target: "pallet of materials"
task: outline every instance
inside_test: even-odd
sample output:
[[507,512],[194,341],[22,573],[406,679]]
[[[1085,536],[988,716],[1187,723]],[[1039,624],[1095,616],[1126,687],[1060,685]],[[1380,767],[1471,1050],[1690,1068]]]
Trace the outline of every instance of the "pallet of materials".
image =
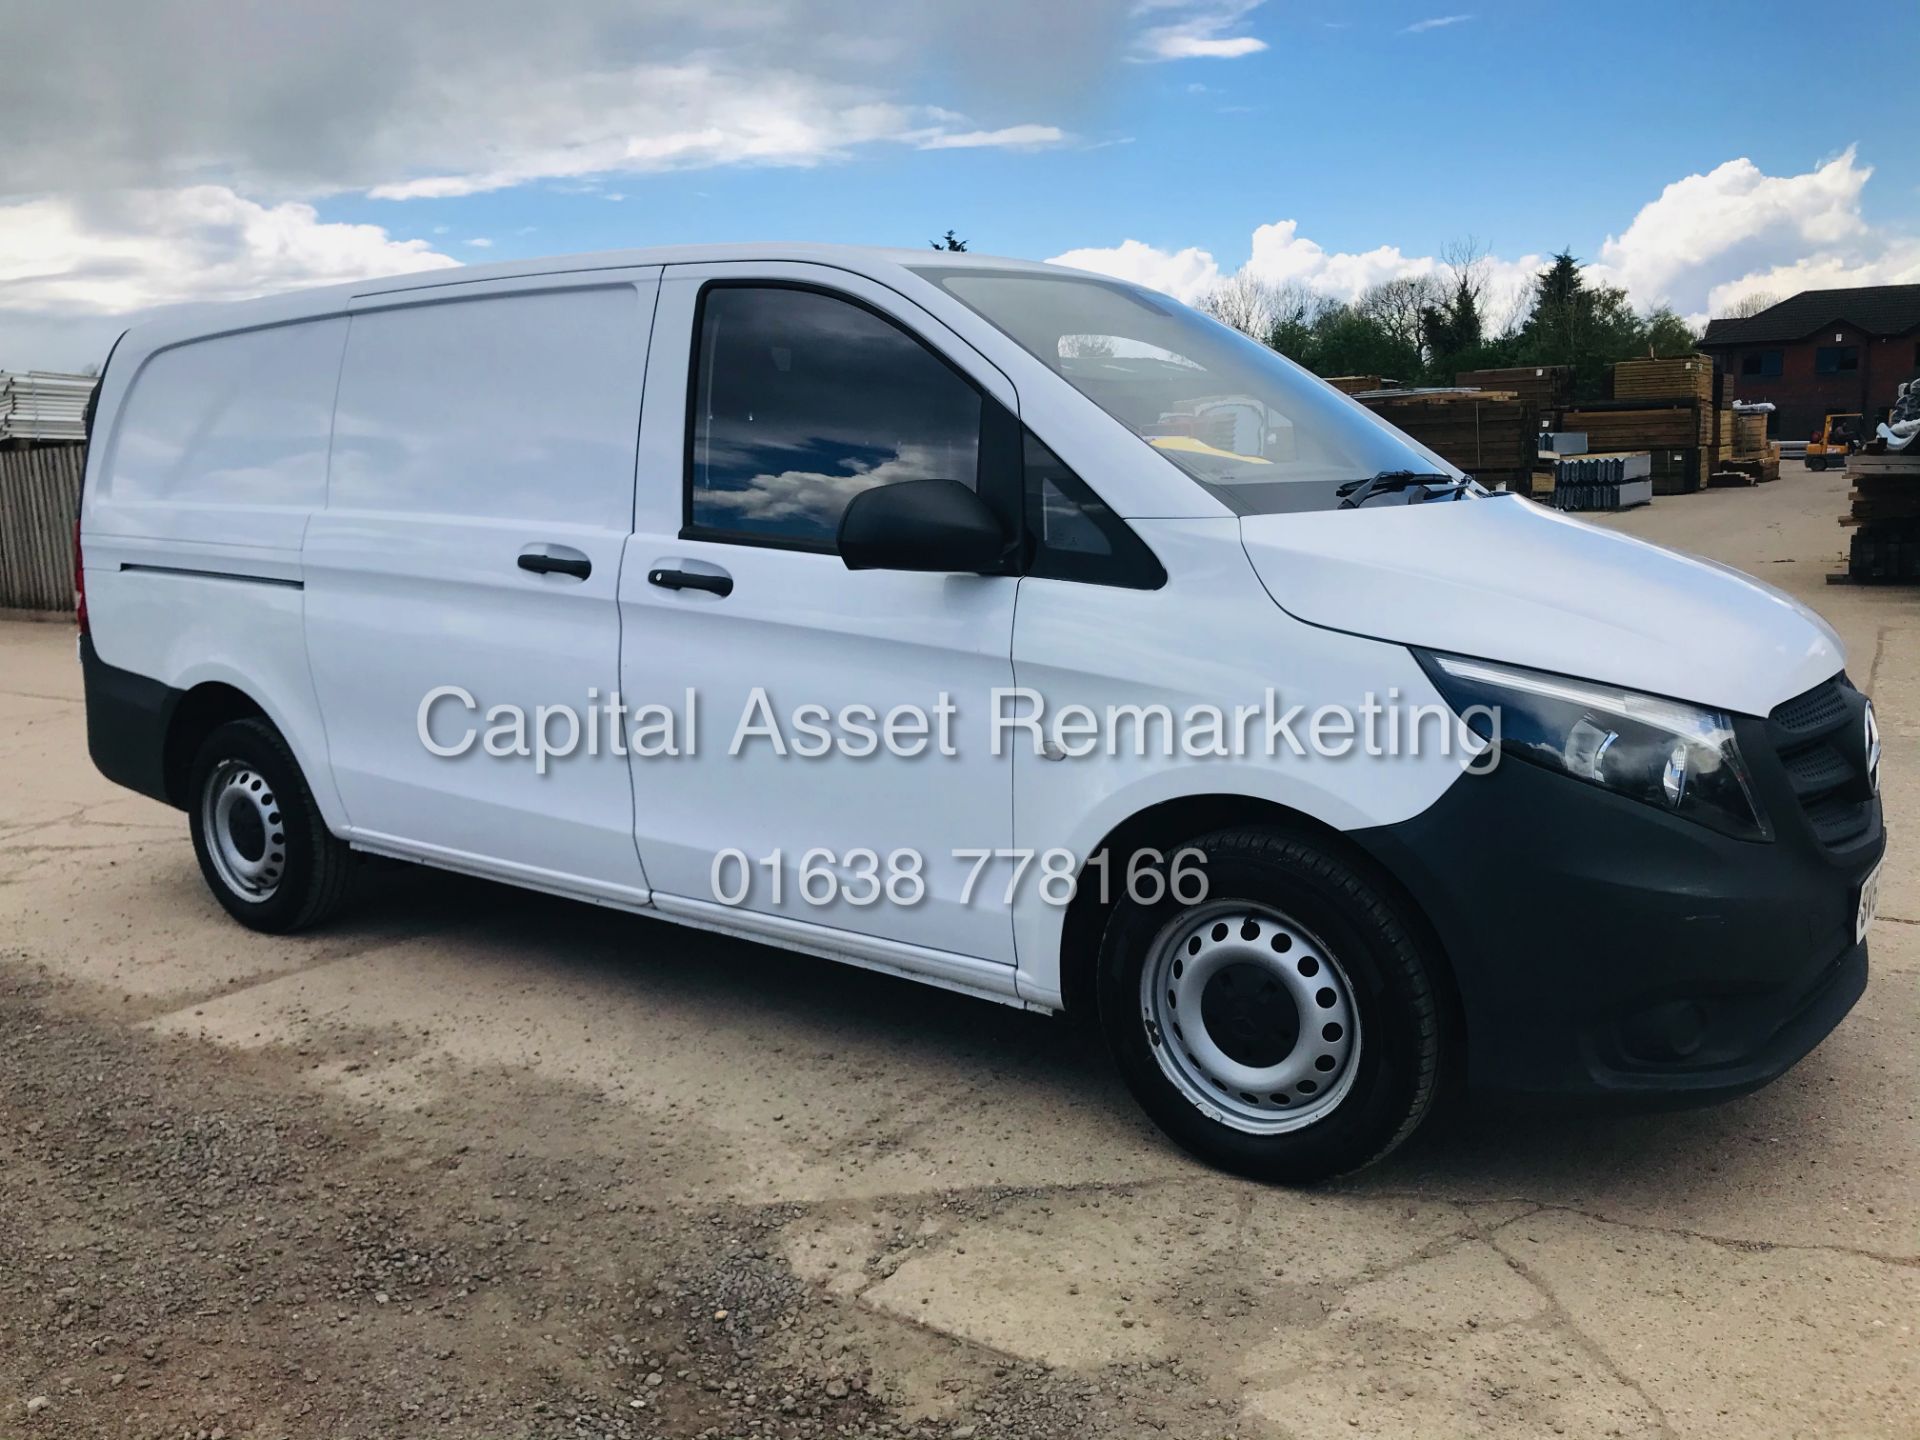
[[95,377],[51,372],[0,373],[0,442],[80,442],[84,437],[84,411],[97,382]]
[[1715,407],[1718,397],[1714,363],[1709,357],[1697,356],[1666,359],[1633,359],[1617,362],[1612,369],[1612,398],[1616,400],[1686,400],[1708,409]]
[[1733,379],[1731,373],[1716,366],[1714,388],[1715,452],[1718,462],[1737,458],[1738,454],[1735,429],[1737,418],[1733,396]]
[[1737,458],[1720,461],[1707,481],[1712,486],[1765,484],[1778,480],[1780,476],[1780,461],[1777,452],[1771,451],[1758,458]]
[[1779,449],[1766,436],[1768,412],[1735,410],[1731,413],[1730,422],[1708,483],[1714,485],[1758,484],[1778,480],[1780,473]]
[[1767,436],[1767,413],[1739,411],[1733,416],[1733,458],[1742,460],[1764,458],[1772,448]]
[[1488,369],[1457,372],[1455,385],[1482,390],[1510,393],[1532,402],[1539,415],[1546,417],[1572,403],[1572,370],[1566,366],[1531,366]]
[[1532,403],[1511,393],[1454,389],[1383,391],[1364,392],[1354,397],[1381,417],[1489,487],[1530,488],[1532,472],[1537,462],[1537,411]]
[[1702,484],[1702,453],[1698,448],[1656,449],[1651,454],[1652,468],[1651,477],[1654,496],[1668,496],[1692,493],[1700,489]]
[[1348,395],[1354,395],[1368,391],[1375,391],[1388,388],[1397,388],[1397,383],[1386,379],[1378,375],[1342,375],[1338,376],[1321,377],[1328,384]]
[[1711,444],[1712,416],[1695,405],[1659,400],[1594,402],[1562,412],[1560,429],[1586,433],[1590,449],[1606,452],[1707,447]]
[[1646,453],[1586,454],[1559,460],[1554,467],[1553,507],[1569,511],[1616,511],[1650,503],[1653,498],[1652,457]]
[[1860,454],[1848,460],[1849,511],[1839,522],[1854,531],[1850,539],[1848,577],[1861,582],[1920,582],[1920,455],[1892,454]]

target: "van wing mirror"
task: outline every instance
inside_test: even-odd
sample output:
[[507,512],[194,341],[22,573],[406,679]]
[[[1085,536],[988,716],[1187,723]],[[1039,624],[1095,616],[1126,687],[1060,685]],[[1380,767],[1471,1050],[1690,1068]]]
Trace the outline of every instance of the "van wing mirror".
[[838,551],[849,570],[877,569],[947,573],[1004,574],[1008,541],[990,507],[969,487],[951,479],[921,479],[880,485],[858,493],[844,510],[838,532]]

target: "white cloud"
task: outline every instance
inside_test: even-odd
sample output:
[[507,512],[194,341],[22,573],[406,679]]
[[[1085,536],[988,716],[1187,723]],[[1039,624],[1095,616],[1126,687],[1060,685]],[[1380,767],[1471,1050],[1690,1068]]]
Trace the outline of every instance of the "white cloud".
[[491,238],[483,237],[478,237],[467,240],[466,244],[471,247],[485,249],[493,247],[494,242]]
[[1186,303],[1196,301],[1221,282],[1223,274],[1211,253],[1191,246],[1175,252],[1164,251],[1137,240],[1129,239],[1114,247],[1091,247],[1071,250],[1052,257],[1050,262],[1103,274],[1158,290]]
[[1148,13],[1160,11],[1184,12],[1181,18],[1146,27],[1135,40],[1136,54],[1150,61],[1169,61],[1187,59],[1234,59],[1261,52],[1268,48],[1266,42],[1254,36],[1225,34],[1260,4],[1262,0],[1227,0],[1223,3],[1204,3],[1196,7],[1178,0],[1148,0],[1140,9]]
[[1266,50],[1267,43],[1254,37],[1228,37],[1168,36],[1161,39],[1156,52],[1164,59],[1195,58],[1239,58]]
[[[1636,307],[1670,305],[1698,324],[1753,292],[1786,296],[1803,289],[1920,281],[1920,237],[1870,224],[1862,210],[1862,195],[1872,172],[1850,149],[1800,175],[1769,176],[1743,158],[1669,184],[1618,236],[1608,236],[1592,256],[1591,278],[1625,288]],[[1301,233],[1296,219],[1281,219],[1254,230],[1243,269],[1277,286],[1292,283],[1347,301],[1374,284],[1403,276],[1440,273],[1445,267],[1441,257],[1408,254],[1393,244],[1357,252],[1330,251]],[[1054,258],[1059,262],[1137,282],[1190,302],[1231,274],[1209,252],[1192,247],[1167,251],[1131,238],[1114,247],[1081,247]],[[1524,303],[1533,278],[1548,262],[1541,254],[1487,257],[1485,310],[1498,321]]]
[[0,205],[0,302],[42,309],[120,313],[162,304],[243,298],[274,291],[457,264],[420,240],[395,240],[381,226],[322,222],[310,205],[291,202],[266,207],[224,187],[209,185],[177,190],[118,192],[110,196],[44,198]]
[[1028,148],[1061,143],[1069,137],[1059,128],[1047,125],[1028,124],[987,131],[982,130],[937,133],[919,142],[918,148],[927,150],[995,147],[1008,148]]
[[[1296,285],[1347,302],[1377,283],[1405,276],[1441,273],[1444,262],[1432,256],[1408,256],[1396,247],[1384,246],[1365,252],[1332,252],[1298,233],[1298,222],[1289,218],[1258,227],[1250,238],[1249,257],[1239,269],[1275,286]],[[1114,247],[1085,247],[1052,257],[1052,261],[1145,285],[1188,303],[1196,302],[1233,273],[1223,269],[1211,252],[1194,247],[1169,252],[1131,238]],[[1536,254],[1514,260],[1488,259],[1484,308],[1496,322],[1505,321],[1546,261]]]
[[1673,182],[1639,211],[1620,236],[1609,235],[1597,254],[1596,272],[1646,304],[1668,304],[1690,316],[1720,313],[1747,294],[1767,292],[1786,296],[1804,288],[1920,281],[1920,239],[1870,225],[1862,210],[1862,198],[1873,168],[1859,163],[1855,146],[1803,174],[1770,177],[1745,157]]
[[1295,282],[1349,300],[1376,283],[1404,275],[1432,273],[1440,267],[1432,257],[1409,258],[1394,246],[1383,246],[1361,253],[1330,253],[1317,243],[1298,235],[1298,221],[1286,219],[1258,227],[1253,233],[1247,267],[1257,278],[1279,285]]
[[0,366],[62,367],[100,361],[112,336],[139,314],[162,306],[231,299],[457,264],[424,241],[395,239],[381,226],[324,222],[304,203],[261,205],[219,185],[160,191],[125,191],[103,196],[55,196],[0,204],[0,335],[6,338]]
[[929,477],[942,471],[942,457],[930,446],[907,444],[879,463],[848,461],[846,472],[788,471],[755,475],[742,490],[709,490],[702,496],[702,503],[766,523],[798,519],[816,524],[834,522],[854,496],[876,486]]
[[1088,100],[1142,24],[1132,0],[973,0],[968,6],[875,6],[860,0],[571,0],[530,27],[518,0],[295,0],[238,9],[226,0],[96,0],[87,6],[8,6],[8,53],[75,56],[73,65],[13,68],[0,92],[0,132],[31,136],[0,172],[0,195],[220,183],[256,198],[288,199],[370,189],[392,199],[453,197],[530,181],[723,165],[805,165],[840,159],[864,146],[952,135],[969,148],[997,143],[1032,145]]
[[546,94],[520,94],[516,106],[492,119],[493,142],[478,148],[450,139],[419,149],[465,162],[456,169],[375,184],[368,193],[379,199],[449,198],[499,190],[530,182],[738,165],[810,166],[844,158],[863,147],[897,142],[923,149],[1007,147],[1030,148],[1066,141],[1067,133],[1055,126],[1028,122],[989,130],[967,125],[962,115],[936,107],[912,106],[871,99],[865,89],[775,68],[744,78],[703,62],[645,67],[618,74],[570,75],[552,82]]
[[1475,16],[1469,13],[1434,17],[1421,20],[1408,25],[1401,33],[1406,34],[1418,34],[1453,26],[1473,20]]

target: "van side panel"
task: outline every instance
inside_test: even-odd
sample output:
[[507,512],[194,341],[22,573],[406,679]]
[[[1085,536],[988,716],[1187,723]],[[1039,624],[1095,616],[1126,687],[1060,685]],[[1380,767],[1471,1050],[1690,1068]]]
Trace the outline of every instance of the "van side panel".
[[[1419,815],[1459,779],[1469,748],[1447,749],[1461,734],[1451,711],[1405,647],[1302,624],[1273,605],[1238,545],[1236,520],[1132,521],[1168,572],[1168,583],[1152,592],[1033,577],[1022,580],[1013,647],[1017,683],[1041,694],[1051,716],[1077,703],[1103,719],[1120,706],[1122,718],[1101,731],[1114,750],[1056,764],[1035,753],[1032,736],[1014,735],[1014,846],[1039,854],[1058,847],[1083,864],[1121,823],[1163,802],[1201,795],[1268,802],[1343,833]],[[1050,1007],[1062,1004],[1061,947],[1066,910],[1029,885],[1016,893],[1014,917],[1021,998]],[[1182,740],[1183,716],[1218,713],[1228,725],[1217,747],[1202,733],[1192,750]],[[1354,718],[1354,730],[1331,729],[1317,749],[1313,716],[1325,706]],[[1110,856],[1105,894],[1126,894],[1132,854]],[[1360,727],[1369,713],[1380,717],[1372,742]],[[1423,716],[1417,746],[1412,732],[1414,715]],[[1387,728],[1404,713],[1408,731]]]
[[306,517],[324,503],[333,396],[348,324],[344,316],[218,336],[161,349],[139,362],[104,444],[103,462],[90,482],[91,533],[177,541],[196,547],[267,549],[297,555]]
[[[345,826],[326,763],[326,746],[306,656],[300,545],[309,518],[324,502],[333,397],[347,329],[345,317],[328,317],[196,339],[115,358],[130,376],[100,420],[83,502],[82,524],[94,667],[89,686],[90,742],[98,755],[116,757],[110,779],[159,776],[167,725],[179,697],[202,683],[221,682],[250,697],[286,736],[331,828]],[[134,676],[166,688],[163,696],[138,683]]]
[[[356,844],[533,885],[642,903],[648,894],[633,836],[632,790],[624,758],[604,742],[604,725],[580,737],[580,752],[538,766],[524,754],[495,754],[478,738],[495,706],[516,706],[534,726],[543,707],[588,708],[620,689],[619,571],[633,516],[635,461],[656,279],[646,275],[437,289],[427,302],[356,307],[340,382],[326,507],[313,516],[303,548],[308,653],[326,722],[330,761]],[[576,571],[541,565],[555,556]]]

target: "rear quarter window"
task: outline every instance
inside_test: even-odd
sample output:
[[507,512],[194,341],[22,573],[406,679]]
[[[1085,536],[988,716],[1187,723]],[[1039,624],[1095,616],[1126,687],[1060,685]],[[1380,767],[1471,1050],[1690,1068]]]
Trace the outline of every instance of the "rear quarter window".
[[100,492],[115,502],[317,507],[324,502],[333,393],[346,331],[345,319],[328,319],[208,338],[160,350],[142,365],[119,409]]

